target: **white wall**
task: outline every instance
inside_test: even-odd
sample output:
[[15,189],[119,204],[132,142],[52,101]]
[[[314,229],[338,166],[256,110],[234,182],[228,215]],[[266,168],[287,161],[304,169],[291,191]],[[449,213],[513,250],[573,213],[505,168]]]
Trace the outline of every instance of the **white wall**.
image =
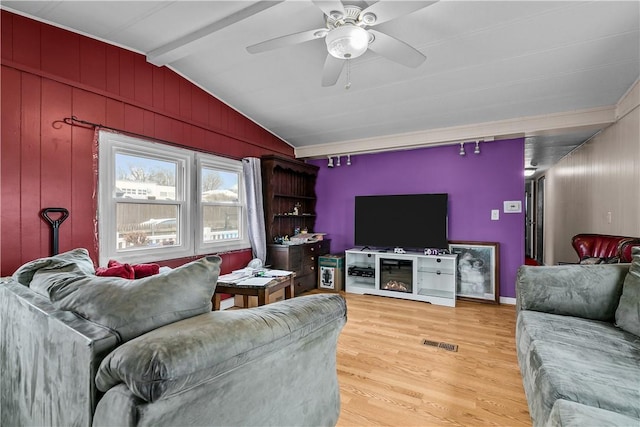
[[640,237],[640,83],[636,82],[617,105],[618,121],[560,161],[546,173],[545,194],[544,264],[551,265],[561,262],[577,262],[577,256],[570,243],[571,237],[579,233],[596,233]]

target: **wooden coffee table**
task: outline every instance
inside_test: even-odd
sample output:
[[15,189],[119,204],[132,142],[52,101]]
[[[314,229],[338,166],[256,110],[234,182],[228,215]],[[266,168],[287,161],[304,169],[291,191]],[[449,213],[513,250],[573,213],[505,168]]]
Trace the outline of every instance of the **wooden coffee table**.
[[213,301],[213,310],[220,310],[221,294],[243,295],[243,299],[244,307],[248,307],[248,296],[257,296],[259,306],[267,304],[269,296],[275,292],[284,289],[284,298],[289,299],[294,297],[294,281],[295,273],[291,272],[290,274],[272,278],[267,284],[259,284],[243,283],[243,281],[236,283],[226,283],[222,281],[218,281],[215,290]]

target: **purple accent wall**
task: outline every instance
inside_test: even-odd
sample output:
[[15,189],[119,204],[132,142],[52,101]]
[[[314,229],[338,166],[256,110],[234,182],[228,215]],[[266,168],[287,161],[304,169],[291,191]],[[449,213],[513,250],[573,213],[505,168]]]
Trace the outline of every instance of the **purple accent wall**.
[[[316,188],[318,200],[316,208],[317,218],[315,231],[328,233],[327,237],[332,239],[331,246],[332,253],[339,253],[352,247],[354,243],[354,196],[361,195],[434,193],[449,193],[449,240],[495,242],[500,242],[500,297],[515,297],[515,282],[518,267],[524,263],[525,191],[523,171],[524,138],[480,143],[481,154],[473,154],[474,143],[465,144],[467,156],[458,155],[459,147],[455,145],[352,156],[350,166],[346,166],[346,157],[342,155],[340,167],[328,168],[326,159],[310,161],[320,167]],[[503,213],[503,201],[521,200],[523,209],[522,213]],[[497,221],[491,221],[491,209],[499,209],[501,218]]]

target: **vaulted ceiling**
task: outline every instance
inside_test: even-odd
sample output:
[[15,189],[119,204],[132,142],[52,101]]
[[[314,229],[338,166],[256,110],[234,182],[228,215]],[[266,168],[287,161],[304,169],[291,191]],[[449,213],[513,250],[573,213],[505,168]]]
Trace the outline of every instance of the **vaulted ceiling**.
[[[334,86],[322,87],[321,79],[328,48],[323,38],[251,55],[245,47],[276,37],[326,27],[324,12],[333,2],[291,1],[226,1],[2,1],[3,8],[144,54],[151,63],[168,66],[292,145],[298,157],[317,157],[455,143],[511,136],[526,136],[524,167],[534,162],[541,171],[617,119],[615,105],[640,75],[640,1],[455,1],[423,2],[429,6],[374,26],[375,30],[406,42],[428,59],[413,69],[374,52],[375,41],[363,56],[350,60]],[[395,5],[376,6],[379,15],[404,7],[400,1],[381,0]],[[342,0],[346,4],[367,8],[376,2]]]

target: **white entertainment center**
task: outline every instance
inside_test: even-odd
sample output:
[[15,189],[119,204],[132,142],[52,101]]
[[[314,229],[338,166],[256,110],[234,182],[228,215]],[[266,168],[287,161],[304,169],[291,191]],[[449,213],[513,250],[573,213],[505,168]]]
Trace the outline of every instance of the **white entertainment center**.
[[456,261],[457,255],[444,254],[440,255],[426,255],[416,252],[399,253],[355,248],[346,251],[346,266],[345,291],[351,293],[368,294],[421,301],[455,308],[456,296]]

